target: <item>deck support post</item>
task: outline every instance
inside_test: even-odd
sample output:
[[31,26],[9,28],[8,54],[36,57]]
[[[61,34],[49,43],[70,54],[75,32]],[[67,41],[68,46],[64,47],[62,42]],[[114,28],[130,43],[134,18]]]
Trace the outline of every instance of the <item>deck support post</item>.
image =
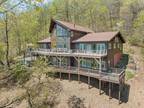
[[112,86],[114,86],[112,82],[111,88],[112,92],[114,87]]
[[[61,66],[61,55],[59,61],[60,59],[60,68]],[[62,74],[60,69],[60,81],[61,79],[61,74]]]
[[88,88],[90,88],[90,76],[88,76]]
[[119,100],[119,105],[121,101],[121,84],[119,84],[119,98],[118,96]]
[[99,60],[99,93],[101,96],[101,76],[102,64],[101,65],[102,61],[101,63],[101,57]]
[[80,73],[79,75],[80,69],[80,58],[78,56],[78,81],[80,84]]
[[99,80],[99,93],[101,96],[101,80]]
[[109,82],[109,99],[111,99],[111,82]]
[[70,71],[69,74],[69,81],[71,81],[70,75]]

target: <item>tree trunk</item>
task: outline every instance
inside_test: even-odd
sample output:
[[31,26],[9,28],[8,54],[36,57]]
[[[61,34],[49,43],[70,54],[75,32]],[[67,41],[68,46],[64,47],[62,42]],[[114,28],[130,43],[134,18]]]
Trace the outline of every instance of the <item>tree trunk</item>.
[[6,13],[5,16],[6,14],[5,19],[5,28],[6,42],[6,62],[8,67],[10,67],[9,56],[9,42],[8,29],[8,15],[6,11]]
[[22,43],[21,45],[22,42],[21,41],[20,32],[18,27],[17,18],[15,18],[15,22],[16,30],[15,31],[17,35],[17,45],[18,51],[18,55],[20,55],[22,50],[21,49]]

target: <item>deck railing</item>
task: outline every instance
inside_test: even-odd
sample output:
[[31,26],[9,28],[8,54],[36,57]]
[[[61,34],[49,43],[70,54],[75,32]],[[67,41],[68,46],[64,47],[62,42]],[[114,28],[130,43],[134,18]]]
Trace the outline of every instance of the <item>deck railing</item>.
[[79,67],[65,66],[51,65],[53,68],[54,66],[57,71],[61,71],[67,73],[77,74],[89,76],[99,78],[97,79],[101,79],[107,81],[111,81],[117,83],[121,82],[120,81],[124,76],[124,69],[114,68],[112,68],[106,71],[105,72],[93,69],[83,68],[79,68],[79,71],[78,68]]
[[81,54],[90,55],[94,55],[95,54],[100,56],[103,55],[107,55],[107,50],[106,49],[104,50],[87,50],[73,49],[59,48],[49,49],[45,49],[39,48],[33,51],[36,52],[41,52],[54,53],[60,53],[73,54]]

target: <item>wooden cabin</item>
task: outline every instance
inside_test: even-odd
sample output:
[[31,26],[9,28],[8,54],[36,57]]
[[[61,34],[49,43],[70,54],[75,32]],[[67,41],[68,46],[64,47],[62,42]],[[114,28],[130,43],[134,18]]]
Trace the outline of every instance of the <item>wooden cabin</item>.
[[120,67],[116,68],[116,66],[119,62],[122,57],[123,53],[123,44],[126,42],[119,31],[105,32],[97,32],[97,33],[90,29],[85,27],[74,24],[68,22],[56,20],[52,19],[51,21],[50,28],[49,27],[50,36],[47,38],[38,42],[39,46],[39,49],[34,51],[33,54],[42,56],[46,56],[46,58],[50,61],[52,66],[58,67],[58,72],[60,72],[60,79],[62,73],[75,74],[79,75],[78,76],[78,80],[80,80],[80,76],[82,75],[99,79],[100,83],[99,87],[101,90],[101,81],[106,81],[110,83],[116,83],[120,85],[124,83],[125,71],[123,67]]

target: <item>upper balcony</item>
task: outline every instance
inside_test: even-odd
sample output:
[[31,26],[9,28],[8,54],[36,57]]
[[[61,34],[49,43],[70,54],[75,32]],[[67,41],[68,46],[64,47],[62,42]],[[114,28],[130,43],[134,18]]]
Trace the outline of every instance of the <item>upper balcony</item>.
[[57,55],[61,56],[59,55],[64,56],[74,56],[79,57],[77,56],[84,57],[89,57],[87,58],[92,57],[100,57],[108,55],[107,54],[107,50],[86,50],[72,49],[59,48],[51,49],[45,49],[38,48],[38,49],[33,50],[35,51],[31,51],[35,54],[46,55]]

